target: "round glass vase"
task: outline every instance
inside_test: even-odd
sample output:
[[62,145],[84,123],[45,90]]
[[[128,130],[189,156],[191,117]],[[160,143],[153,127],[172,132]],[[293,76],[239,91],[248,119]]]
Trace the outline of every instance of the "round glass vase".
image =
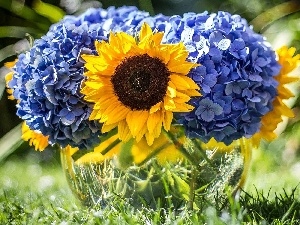
[[246,140],[241,139],[228,146],[212,141],[205,145],[198,140],[185,138],[179,131],[175,132],[164,132],[150,147],[144,139],[136,143],[133,139],[125,143],[119,141],[115,133],[107,134],[101,138],[101,144],[94,149],[84,150],[68,147],[60,149],[62,165],[72,192],[84,205],[89,206],[99,205],[103,207],[110,205],[119,204],[120,201],[124,201],[137,208],[142,206],[152,208],[167,208],[171,207],[178,209],[187,204],[192,209],[201,208],[210,204],[224,204],[229,194],[234,195],[245,182],[251,159],[251,152]]

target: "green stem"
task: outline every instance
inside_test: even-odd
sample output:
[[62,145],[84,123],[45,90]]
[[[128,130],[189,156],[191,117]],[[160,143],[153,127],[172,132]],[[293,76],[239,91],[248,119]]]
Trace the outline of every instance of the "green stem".
[[174,144],[179,151],[184,155],[186,159],[190,161],[193,165],[198,166],[199,164],[199,162],[187,151],[183,145],[184,144],[182,144],[178,141],[177,140],[171,133],[172,132],[168,132],[164,130],[163,131],[169,138]]
[[142,165],[148,161],[156,155],[162,150],[166,148],[172,144],[173,143],[170,143],[168,142],[156,149],[147,156],[144,160],[137,164],[137,166],[141,166]]
[[104,149],[104,150],[100,153],[104,155],[105,154],[108,152],[118,144],[122,141],[120,139],[116,139],[115,141],[111,143],[108,147]]
[[[137,166],[141,166],[142,165],[146,162],[148,161],[159,153],[159,152],[168,147],[175,144],[173,140],[174,139],[171,139],[168,134],[169,133],[164,130],[163,130],[167,136],[168,137],[169,137],[169,140],[168,142],[162,145],[156,149],[146,157],[143,161],[138,164],[137,165]],[[183,136],[181,135],[180,135],[179,138]]]
[[189,202],[189,206],[190,210],[193,210],[194,203],[195,193],[195,186],[197,174],[197,168],[194,167],[196,166],[192,166],[191,176],[190,185],[190,191]]
[[218,171],[212,163],[211,161],[207,156],[205,152],[202,148],[200,144],[196,141],[192,141],[196,148],[200,154],[205,160],[215,171],[215,172],[219,172]]
[[245,138],[241,138],[240,141],[241,153],[243,156],[244,166],[242,174],[239,182],[235,189],[234,189],[232,194],[235,195],[239,189],[241,189],[244,185],[246,181],[247,176],[250,169],[251,162],[252,156],[252,152],[249,145],[251,144]]

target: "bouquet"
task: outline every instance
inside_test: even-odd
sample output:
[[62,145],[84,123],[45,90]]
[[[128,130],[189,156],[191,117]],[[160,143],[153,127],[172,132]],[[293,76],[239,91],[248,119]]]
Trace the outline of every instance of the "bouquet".
[[214,13],[186,13],[182,16],[151,15],[134,7],[123,6],[119,8],[111,7],[107,9],[90,9],[79,16],[66,16],[58,23],[51,26],[47,34],[34,41],[30,50],[19,55],[15,62],[7,65],[12,70],[6,77],[8,91],[11,99],[16,99],[17,114],[23,121],[22,138],[41,151],[52,146],[61,150],[62,164],[74,193],[87,205],[100,204],[104,207],[110,204],[118,204],[115,200],[125,199],[135,206],[146,205],[154,208],[160,200],[162,207],[168,207],[172,204],[178,208],[183,204],[189,203],[191,208],[200,207],[205,201],[214,202],[216,197],[229,191],[234,194],[244,184],[250,164],[252,149],[257,148],[262,140],[271,141],[276,138],[275,130],[284,116],[292,118],[294,114],[284,101],[294,96],[286,85],[300,78],[289,75],[299,64],[300,55],[294,55],[297,49],[284,46],[274,51],[264,36],[253,31],[252,27],[240,16],[221,11]]

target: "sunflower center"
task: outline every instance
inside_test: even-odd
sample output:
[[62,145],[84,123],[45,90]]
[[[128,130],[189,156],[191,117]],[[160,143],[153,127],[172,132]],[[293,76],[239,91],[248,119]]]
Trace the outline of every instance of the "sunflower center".
[[132,72],[131,77],[130,75],[129,81],[131,84],[131,88],[136,90],[137,91],[142,92],[146,91],[149,87],[150,83],[150,74],[144,71],[141,71],[140,70]]
[[119,101],[132,110],[149,110],[153,106],[162,100],[166,94],[169,80],[170,73],[167,67],[160,59],[151,57],[147,54],[143,54],[126,58],[116,67],[115,72],[111,79],[111,80],[115,94],[118,96]]

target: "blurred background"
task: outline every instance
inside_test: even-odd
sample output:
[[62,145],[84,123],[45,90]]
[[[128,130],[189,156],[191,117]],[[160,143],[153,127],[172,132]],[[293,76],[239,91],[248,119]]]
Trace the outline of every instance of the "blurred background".
[[[182,14],[186,12],[202,12],[204,11],[215,12],[220,10],[238,14],[247,19],[255,31],[264,35],[275,49],[283,45],[294,46],[298,49],[296,53],[300,53],[300,2],[297,0],[292,1],[276,0],[250,0],[246,1],[234,0],[133,0],[106,0],[100,1],[84,0],[0,0],[0,98],[0,137],[9,138],[15,138],[11,135],[15,133],[20,129],[13,130],[8,136],[7,133],[16,127],[21,121],[15,114],[15,102],[7,99],[7,93],[4,91],[5,87],[5,82],[4,77],[8,70],[3,67],[6,62],[13,61],[19,53],[28,49],[32,40],[38,38],[47,32],[50,25],[58,21],[66,14],[79,14],[90,7],[101,7],[106,8],[110,6],[134,5],[141,9],[149,12],[154,15],[160,13],[167,15]],[[257,187],[268,177],[272,176],[279,181],[279,177],[288,175],[291,181],[286,181],[289,186],[297,185],[300,181],[300,152],[299,148],[300,126],[299,118],[300,114],[299,110],[300,102],[298,95],[289,103],[293,106],[297,116],[292,120],[284,122],[279,129],[287,127],[285,132],[275,142],[263,144],[261,151],[255,153],[254,157],[255,159],[252,174],[265,174],[262,176],[255,176]],[[0,160],[8,161],[13,158],[34,158],[35,162],[43,162],[48,163],[54,160],[58,161],[58,152],[49,149],[41,153],[37,153],[25,143],[19,142],[15,151],[8,154],[1,154],[0,148]],[[299,92],[299,82],[294,86],[294,90]],[[284,170],[286,174],[281,174]],[[278,183],[278,185],[287,185]],[[277,173],[273,174],[276,169]]]

